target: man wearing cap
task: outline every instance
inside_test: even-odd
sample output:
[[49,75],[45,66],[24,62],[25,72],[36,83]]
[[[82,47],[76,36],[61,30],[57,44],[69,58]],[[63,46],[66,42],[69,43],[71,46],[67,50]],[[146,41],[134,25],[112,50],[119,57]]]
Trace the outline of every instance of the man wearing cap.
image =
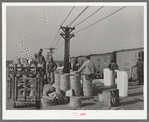
[[137,66],[137,73],[139,82],[139,86],[142,82],[143,85],[143,72],[144,70],[143,65],[143,61],[141,61],[141,58],[138,58],[138,60],[135,66],[136,68]]

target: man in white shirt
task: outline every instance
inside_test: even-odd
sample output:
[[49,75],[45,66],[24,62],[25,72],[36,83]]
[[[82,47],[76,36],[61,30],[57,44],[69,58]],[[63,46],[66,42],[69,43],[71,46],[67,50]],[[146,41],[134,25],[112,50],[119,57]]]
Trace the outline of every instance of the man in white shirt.
[[83,73],[86,77],[87,80],[91,78],[93,78],[94,73],[95,75],[96,69],[94,65],[90,60],[90,58],[88,55],[86,58],[86,62],[81,66],[81,68],[77,71],[80,72],[84,69]]

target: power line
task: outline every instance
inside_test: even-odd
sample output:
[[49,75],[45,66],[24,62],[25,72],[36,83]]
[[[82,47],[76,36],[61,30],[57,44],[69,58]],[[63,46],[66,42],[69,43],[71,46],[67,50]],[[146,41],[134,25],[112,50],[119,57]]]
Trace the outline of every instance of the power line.
[[[60,30],[60,28],[59,28],[57,33],[51,46],[52,47],[54,43],[55,42]],[[58,13],[58,18],[56,24],[58,22],[60,11],[61,12],[61,8],[60,6],[60,10],[59,14]]]
[[[57,48],[58,50],[59,46],[61,46],[62,43],[65,43],[63,42],[62,42],[55,48]],[[63,39],[61,38],[60,37],[58,41],[61,41]]]
[[[69,22],[67,23],[69,23],[75,14],[75,9],[73,13],[72,12],[70,19],[69,17]],[[77,7],[74,8],[77,9]],[[67,24],[66,23],[66,25],[67,25]]]
[[67,25],[70,26],[82,15],[86,10],[89,6],[87,6],[75,19],[71,22]]
[[80,20],[81,21],[85,18],[90,15],[90,11],[92,7],[91,5],[86,11],[81,17],[81,18],[78,19],[78,22]]
[[105,17],[90,25],[74,33],[77,33],[82,31],[90,27],[103,20],[107,18],[121,10],[125,8],[127,6],[125,6],[121,8],[112,13]]
[[101,9],[105,6],[103,6],[101,7],[92,14],[79,23],[75,25],[75,27],[79,25],[91,17]]
[[61,46],[55,51],[58,51],[60,49],[64,46],[64,41]]
[[[71,12],[74,8],[76,6],[74,6],[69,13],[61,25],[65,22]],[[54,40],[55,41],[59,33],[60,29],[59,27],[59,29],[56,36]],[[57,45],[60,40],[60,38],[55,45],[54,47]],[[68,6],[66,10],[67,11],[68,10]],[[60,37],[60,36],[59,35],[59,37]],[[52,43],[52,45],[53,45],[53,44]]]
[[[52,47],[54,43],[55,42],[60,30],[60,28],[59,28],[54,40],[51,46]],[[58,22],[59,16],[59,15],[61,11],[61,7],[60,10],[60,11],[58,15],[58,18],[56,24]]]
[[60,29],[61,28],[59,28],[55,38],[51,46],[52,47],[59,33]]
[[56,43],[54,47],[57,47],[55,46],[59,43],[58,42],[62,39],[59,34],[59,38]]
[[[54,14],[53,15],[51,28],[54,27],[53,26],[53,22],[55,13],[55,9],[56,9],[54,6]],[[50,37],[52,33],[50,30]],[[51,29],[51,30],[52,30],[53,29]],[[52,44],[53,44],[53,43],[52,42]],[[51,46],[52,48],[52,45]]]
[[[60,30],[60,28],[59,28],[55,38],[51,46],[52,47],[54,43],[55,42]],[[69,13],[65,19],[62,24],[64,23],[69,16],[72,11],[73,10],[75,6],[74,6]],[[59,41],[58,40],[54,47],[56,46]],[[67,7],[67,9],[68,9],[68,8]]]
[[[61,25],[63,25],[66,20],[69,16],[72,11],[75,7],[74,5],[73,7],[65,19]],[[68,8],[67,7],[67,9],[68,9]]]
[[[48,14],[50,14],[49,10],[50,12],[50,7],[48,7],[47,20],[47,25],[48,23],[47,28],[49,24],[49,23],[48,19],[50,15]],[[47,30],[47,40],[48,40],[48,36],[49,28]],[[46,42],[48,45],[48,41]]]
[[64,40],[57,48],[58,49],[54,52],[56,52],[64,46]]

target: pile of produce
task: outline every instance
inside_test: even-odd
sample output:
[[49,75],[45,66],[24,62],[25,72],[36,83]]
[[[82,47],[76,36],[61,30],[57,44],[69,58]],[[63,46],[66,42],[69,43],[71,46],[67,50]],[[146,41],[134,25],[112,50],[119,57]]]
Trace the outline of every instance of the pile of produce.
[[51,92],[53,93],[49,93],[48,96],[43,96],[41,100],[42,105],[45,106],[50,106],[58,104],[62,104],[67,103],[67,99],[61,94],[56,92]]
[[45,106],[51,106],[56,104],[56,98],[47,96],[43,96],[41,100],[42,105]]

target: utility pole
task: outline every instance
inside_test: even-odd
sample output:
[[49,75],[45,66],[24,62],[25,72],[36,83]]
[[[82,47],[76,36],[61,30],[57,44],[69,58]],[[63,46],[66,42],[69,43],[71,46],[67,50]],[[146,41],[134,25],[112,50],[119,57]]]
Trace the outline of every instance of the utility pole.
[[73,33],[71,34],[72,31],[75,30],[75,27],[70,27],[66,26],[68,27],[61,27],[63,26],[59,27],[63,30],[63,33],[62,31],[60,35],[64,38],[65,42],[64,57],[64,68],[63,73],[70,73],[69,61],[70,51],[70,42],[69,42],[72,37],[74,37],[74,34]]
[[49,61],[50,59],[50,55],[51,57],[50,52],[47,52],[47,56],[46,60]]
[[[52,54],[54,53],[53,50],[57,49],[55,48],[51,48],[53,47],[49,48],[45,48],[45,49],[49,49],[50,51],[51,52],[47,52],[47,57],[48,59],[51,55],[51,58],[53,58]],[[50,53],[50,54],[49,55],[49,53]]]

